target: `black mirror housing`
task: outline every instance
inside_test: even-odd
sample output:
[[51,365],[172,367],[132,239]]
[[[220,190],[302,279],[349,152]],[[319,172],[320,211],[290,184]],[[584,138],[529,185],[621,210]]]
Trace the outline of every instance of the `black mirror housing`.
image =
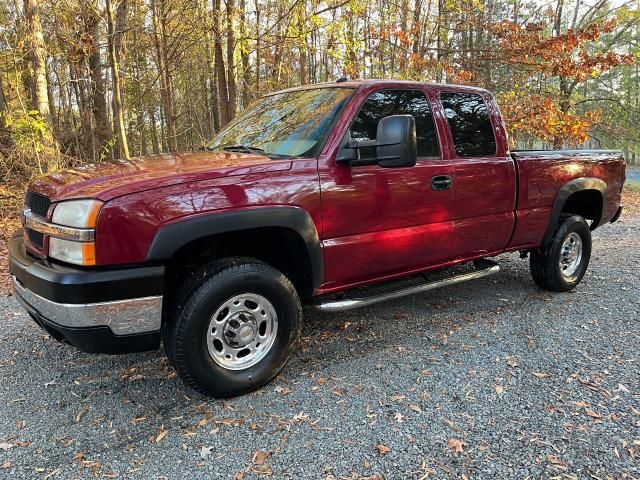
[[417,148],[415,118],[411,115],[394,115],[383,118],[378,124],[376,139],[376,159],[379,165],[386,168],[408,167],[415,166],[417,159]]

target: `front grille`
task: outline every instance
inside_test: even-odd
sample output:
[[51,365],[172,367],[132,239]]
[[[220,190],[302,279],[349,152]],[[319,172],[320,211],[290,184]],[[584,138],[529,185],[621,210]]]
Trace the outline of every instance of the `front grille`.
[[31,210],[34,214],[45,218],[47,217],[47,213],[51,203],[50,199],[46,196],[32,191],[28,191],[26,195],[25,203],[27,208]]
[[42,249],[44,245],[44,237],[43,233],[32,230],[27,228],[26,230],[29,240],[33,246],[38,247],[36,248]]

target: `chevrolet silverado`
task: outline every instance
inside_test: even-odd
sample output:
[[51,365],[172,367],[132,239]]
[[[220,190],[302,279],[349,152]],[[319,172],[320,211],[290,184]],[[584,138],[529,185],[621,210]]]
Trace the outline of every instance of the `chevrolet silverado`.
[[[120,353],[156,349],[162,344],[170,361],[186,384],[205,394],[222,398],[242,394],[266,384],[283,368],[301,331],[303,303],[325,311],[341,311],[497,273],[499,265],[488,258],[510,251],[528,257],[533,280],[541,288],[562,293],[573,288],[582,280],[591,256],[591,230],[619,219],[626,164],[620,152],[595,150],[510,151],[507,134],[495,100],[487,90],[463,86],[394,81],[341,81],[289,89],[259,98],[216,135],[201,151],[144,157],[58,171],[33,181],[26,192],[22,231],[10,241],[10,267],[15,295],[36,323],[56,338],[87,352]],[[424,272],[448,272],[464,264],[469,269],[428,281]]]

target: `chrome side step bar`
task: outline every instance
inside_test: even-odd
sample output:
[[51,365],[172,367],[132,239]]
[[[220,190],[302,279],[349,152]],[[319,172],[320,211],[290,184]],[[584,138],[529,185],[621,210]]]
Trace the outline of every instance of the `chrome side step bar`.
[[415,294],[463,282],[489,276],[500,272],[500,266],[495,262],[485,259],[474,262],[476,270],[466,273],[418,285],[368,297],[347,298],[338,300],[332,300],[324,301],[321,299],[316,303],[311,305],[311,307],[324,312],[340,312],[362,307],[368,306],[389,300],[396,299]]

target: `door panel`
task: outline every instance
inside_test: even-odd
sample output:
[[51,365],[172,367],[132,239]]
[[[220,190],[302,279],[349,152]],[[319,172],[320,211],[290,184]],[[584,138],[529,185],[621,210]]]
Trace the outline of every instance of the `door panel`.
[[[353,140],[374,140],[379,119],[396,114],[412,114],[416,120],[416,130],[418,161],[413,168],[383,168],[376,165],[354,167],[336,164],[333,158],[319,164],[323,218],[323,242],[325,257],[325,283],[322,290],[329,291],[421,269],[447,260],[450,253],[453,229],[454,194],[451,188],[438,190],[432,187],[432,177],[454,175],[450,164],[441,159],[438,145],[439,129],[433,122],[432,107],[423,90],[398,88],[392,90],[368,89],[341,133]],[[361,157],[375,157],[375,150],[360,150]]]
[[327,289],[418,269],[446,260],[449,255],[453,230],[452,217],[454,199],[452,190],[434,191],[431,186],[431,176],[451,174],[451,168],[442,161],[419,160],[416,166],[410,168],[388,169],[375,166],[356,168],[336,166],[334,175],[321,175],[325,261],[326,265],[325,278]]

